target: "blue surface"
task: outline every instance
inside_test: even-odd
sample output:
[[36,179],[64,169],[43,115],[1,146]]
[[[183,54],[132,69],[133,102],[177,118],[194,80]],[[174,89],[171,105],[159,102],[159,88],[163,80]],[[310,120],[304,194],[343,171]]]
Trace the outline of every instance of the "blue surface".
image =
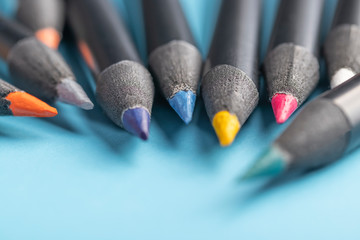
[[[155,102],[149,142],[145,143],[115,126],[102,113],[97,105],[93,111],[88,112],[66,105],[57,105],[60,115],[54,119],[0,118],[0,150],[2,154],[0,160],[0,239],[50,239],[54,240],[73,239],[175,240],[264,239],[292,240],[315,239],[337,240],[342,239],[359,239],[360,199],[359,183],[360,177],[360,151],[348,156],[338,163],[294,181],[290,181],[273,188],[261,188],[266,182],[238,182],[237,178],[255,161],[285,126],[277,126],[271,112],[271,107],[264,96],[261,103],[240,133],[232,147],[224,149],[220,148],[201,101],[197,102],[193,120],[189,126],[185,126],[166,101],[158,97]],[[219,0],[183,0],[182,2],[196,39],[204,55],[209,47]],[[93,99],[94,84],[73,46],[65,42],[62,51],[73,68],[80,82]],[[144,34],[139,15],[138,2],[127,0],[126,4],[118,2],[118,10],[125,12],[143,56],[145,56]],[[276,0],[265,0],[262,51],[263,57],[271,29]],[[334,1],[328,1],[325,34],[334,8]],[[326,88],[325,77],[317,93]],[[7,1],[1,0],[1,5]]]

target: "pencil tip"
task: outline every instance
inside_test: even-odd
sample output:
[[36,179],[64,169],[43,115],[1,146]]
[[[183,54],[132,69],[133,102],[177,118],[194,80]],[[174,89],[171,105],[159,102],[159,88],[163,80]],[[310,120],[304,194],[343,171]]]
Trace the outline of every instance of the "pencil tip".
[[94,105],[88,97],[84,90],[83,89],[77,82],[72,79],[68,78],[62,80],[60,84],[57,85],[58,100],[69,104],[74,105],[86,110],[90,110],[93,109]]
[[351,78],[356,75],[355,72],[350,69],[346,68],[341,68],[332,76],[330,84],[331,86],[331,88],[333,88],[345,82]]
[[12,112],[14,116],[18,116],[41,117],[53,117],[57,115],[57,110],[39,99],[25,92],[20,91],[14,92],[8,94],[6,97],[7,100],[11,102],[9,107]]
[[220,112],[219,112],[214,116],[212,124],[214,128],[218,138],[221,145],[222,146],[228,146],[232,144],[236,136],[239,131],[241,126],[237,116],[227,111],[222,111]]
[[191,91],[178,91],[173,97],[168,100],[171,106],[185,123],[188,124],[191,122],[195,105],[196,99],[196,95]]
[[61,40],[61,36],[57,30],[53,28],[45,28],[38,30],[35,34],[36,38],[49,47],[53,49],[57,49],[59,46]]
[[147,140],[149,135],[150,119],[150,115],[148,111],[144,108],[140,107],[139,108],[135,108],[127,110],[124,112],[122,120],[124,128],[124,129],[133,134],[144,140]]
[[268,149],[262,157],[257,161],[255,163],[245,174],[241,179],[244,180],[254,179],[254,178],[270,176],[275,176],[280,174],[284,172],[286,168],[286,163],[281,153],[277,150],[272,147],[272,148]]
[[297,108],[298,107],[298,103],[296,98],[289,94],[278,93],[273,96],[271,103],[275,117],[277,124],[281,124],[287,121],[288,119]]

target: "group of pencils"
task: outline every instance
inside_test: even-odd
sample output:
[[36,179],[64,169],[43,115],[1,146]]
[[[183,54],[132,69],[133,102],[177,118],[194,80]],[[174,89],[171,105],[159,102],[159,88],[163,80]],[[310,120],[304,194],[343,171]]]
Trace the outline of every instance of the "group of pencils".
[[[262,12],[262,0],[223,0],[208,56],[204,64],[200,53],[178,0],[142,0],[142,6],[148,53],[149,66],[144,66],[124,21],[109,0],[18,0],[14,20],[0,16],[0,55],[6,62],[15,87],[4,81],[0,81],[0,115],[51,117],[57,114],[56,109],[46,104],[57,100],[89,110],[94,106],[76,79],[70,68],[57,50],[60,42],[65,21],[70,26],[79,50],[96,81],[96,99],[106,114],[114,123],[144,140],[148,139],[152,107],[156,86],[182,120],[187,124],[191,121],[197,96],[201,94],[209,118],[222,146],[231,145],[239,131],[259,102],[259,73],[258,54]],[[360,29],[360,0],[339,0],[331,29],[323,45],[319,39],[325,0],[280,0],[268,50],[262,69],[267,84],[268,94],[277,124],[284,123],[308,97],[317,85],[320,75],[319,52],[322,47],[327,65],[331,89],[310,103],[302,110],[283,134],[275,141],[267,152],[246,174],[243,178],[251,178],[264,175],[274,175],[292,171],[302,171],[322,166],[338,159],[345,153],[360,145],[360,74]]]

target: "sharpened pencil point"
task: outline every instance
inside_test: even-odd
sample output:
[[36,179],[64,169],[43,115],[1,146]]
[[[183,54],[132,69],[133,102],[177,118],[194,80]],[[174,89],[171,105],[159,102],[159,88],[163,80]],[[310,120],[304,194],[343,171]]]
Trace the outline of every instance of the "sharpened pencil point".
[[41,117],[53,117],[57,115],[57,110],[39,99],[27,93],[20,91],[16,92],[13,92],[8,94],[6,98],[7,100],[11,102],[10,106],[9,107],[12,112],[14,116],[18,116]]
[[58,100],[69,104],[74,105],[86,110],[90,110],[93,109],[94,105],[88,97],[84,90],[83,89],[77,82],[71,79],[66,78],[62,80],[60,84],[57,85]]
[[228,146],[232,144],[241,126],[239,121],[236,115],[232,114],[227,111],[223,111],[219,112],[214,116],[212,124],[218,137],[220,143],[222,147]]
[[272,147],[272,148],[268,149],[262,157],[257,161],[255,163],[245,174],[242,178],[242,180],[247,180],[260,177],[273,176],[279,175],[280,174],[284,172],[286,168],[286,162],[283,157],[281,153],[276,149]]
[[43,28],[45,29],[38,30],[35,34],[36,38],[49,47],[53,49],[57,49],[59,46],[61,40],[61,36],[57,30],[53,28]]
[[191,91],[179,91],[173,97],[168,100],[171,106],[185,123],[188,124],[191,122],[195,105],[196,99],[196,95]]
[[149,135],[150,119],[150,115],[148,111],[144,108],[139,107],[141,108],[136,108],[130,109],[125,111],[122,118],[124,129],[133,134],[144,140],[147,140]]
[[350,69],[346,68],[341,68],[332,76],[330,84],[331,86],[331,88],[333,88],[345,82],[351,78],[356,75],[356,73]]
[[275,94],[272,99],[271,103],[277,124],[281,124],[287,121],[288,119],[297,108],[298,107],[298,103],[296,98],[289,94],[285,94],[281,93],[282,94]]

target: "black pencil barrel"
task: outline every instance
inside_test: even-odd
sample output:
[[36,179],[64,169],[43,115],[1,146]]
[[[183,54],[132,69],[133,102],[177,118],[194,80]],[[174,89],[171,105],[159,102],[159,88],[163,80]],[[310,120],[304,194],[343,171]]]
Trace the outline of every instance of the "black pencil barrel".
[[20,24],[13,21],[10,21],[5,18],[1,16],[0,17],[0,55],[2,58],[6,58],[11,48],[20,40],[32,35],[32,34],[28,29],[24,27]]
[[277,46],[284,43],[293,43],[296,45],[302,46],[312,53],[316,55],[318,54],[318,45],[324,1],[325,0],[281,0],[278,11],[277,16],[269,45],[269,52]]
[[184,15],[180,4],[178,0],[142,0],[143,5],[144,19],[146,22],[147,44],[148,53],[150,53],[155,49],[160,46],[165,44],[173,40],[182,40],[187,42],[195,46],[195,42],[194,40],[188,24]]
[[69,16],[73,30],[76,32],[78,38],[86,42],[90,49],[101,71],[114,64],[123,60],[129,60],[141,63],[141,61],[137,51],[124,22],[109,1],[89,0],[73,0],[68,2],[68,6]]
[[279,138],[273,144],[285,152],[289,163],[289,168],[298,169],[308,169],[318,167],[332,162],[338,159],[347,152],[352,150],[360,145],[360,98],[358,97],[360,93],[360,76],[358,75],[345,83],[325,93],[321,96],[307,105],[299,114],[293,122]]
[[39,98],[46,101],[52,101],[57,100],[72,104],[87,109],[91,109],[93,105],[80,85],[77,84],[74,76],[70,68],[62,57],[60,53],[55,50],[50,48],[41,42],[26,28],[11,19],[0,18],[0,55],[6,62],[12,78],[16,85]]
[[258,79],[258,48],[261,18],[262,4],[262,0],[223,0],[219,17],[208,58],[205,65],[204,76],[202,83],[202,94],[207,112],[211,122],[219,112],[226,111],[232,114],[235,114],[240,124],[243,125],[256,106],[259,100]]
[[351,127],[351,132],[349,141],[347,146],[347,150],[350,151],[359,146],[360,144],[360,102],[359,98],[360,94],[360,75],[357,75],[346,82],[340,85],[336,88],[324,95],[323,97],[329,99],[340,108],[342,113],[346,116],[347,121]]
[[326,39],[324,47],[324,53],[327,64],[327,67],[330,79],[331,87],[334,87],[349,79],[352,76],[360,72],[360,61],[359,57],[360,51],[360,0],[339,0],[333,22],[332,28]]
[[63,28],[65,17],[65,5],[64,0],[18,0],[18,6],[16,14],[16,17],[19,21],[30,29],[34,31],[41,29],[50,27],[55,29],[61,32]]
[[349,24],[360,25],[360,0],[339,0],[337,6],[336,14],[335,14],[333,22],[333,27],[344,24]]
[[240,69],[244,72],[258,85],[258,47],[261,16],[262,1],[258,0],[224,0],[221,9],[208,58],[209,67],[211,68],[218,65],[226,64]]
[[[128,31],[124,23],[118,14],[114,9],[109,0],[74,0],[68,2],[70,24],[78,42],[83,44],[90,54],[91,62],[95,62],[96,70],[93,69],[96,75],[96,95],[98,102],[108,116],[114,123],[132,133],[145,140],[148,138],[150,119],[154,95],[154,88],[151,75],[148,71],[142,64],[137,51]],[[82,52],[85,59],[89,57]],[[89,67],[94,67],[89,64],[87,60]]]
[[[295,109],[301,105],[314,89],[318,82],[320,77],[320,67],[318,59],[319,47],[320,29],[324,4],[324,0],[281,0],[279,6],[270,41],[267,55],[264,62],[263,68],[268,89],[268,94],[273,106],[274,113],[278,123],[285,122]],[[293,99],[287,101],[284,98]]]
[[7,58],[8,67],[12,77],[16,85],[30,93],[45,101],[52,102],[58,98],[58,93],[57,86],[65,79],[71,79],[71,81],[75,81],[75,77],[69,67],[61,56],[59,52],[52,50],[39,41],[34,37],[29,37],[22,40],[11,49]]
[[187,125],[191,121],[195,104],[197,92],[199,88],[202,65],[202,56],[196,45],[181,6],[178,0],[143,0],[143,13],[147,39],[149,67],[154,75],[154,79],[157,81],[159,90],[169,103]]
[[321,98],[310,103],[303,109],[291,124],[273,144],[275,146],[281,149],[285,156],[286,155],[289,169],[303,170],[315,168],[325,165],[334,161],[343,155],[349,140],[346,134],[350,131],[350,127],[347,122],[346,118],[339,108],[329,100]]

